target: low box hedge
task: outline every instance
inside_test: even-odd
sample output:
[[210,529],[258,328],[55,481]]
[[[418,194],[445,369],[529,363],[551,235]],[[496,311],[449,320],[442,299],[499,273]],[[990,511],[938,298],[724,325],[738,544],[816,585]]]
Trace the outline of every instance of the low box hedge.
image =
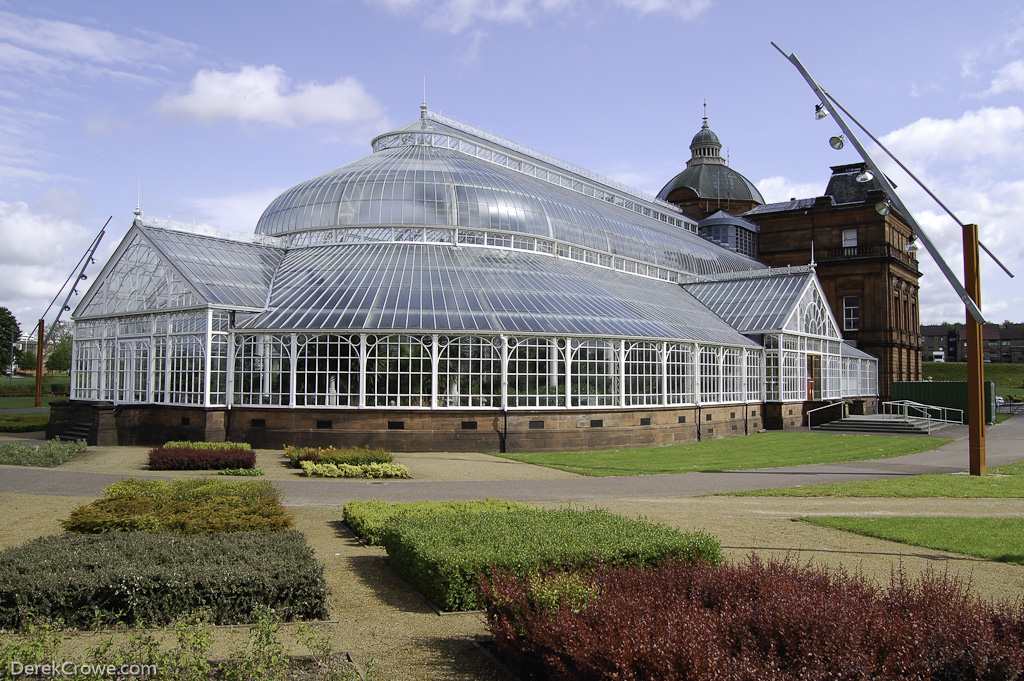
[[325,464],[357,466],[375,464],[389,464],[393,462],[393,455],[388,451],[382,448],[346,447],[329,447],[325,448],[311,447],[294,447],[285,445],[284,450],[285,456],[289,459],[291,466],[295,468],[300,468],[303,461]]
[[153,449],[149,453],[149,467],[153,470],[212,470],[246,468],[256,468],[256,454],[246,445],[242,446],[235,443],[204,443],[172,442]]
[[163,446],[167,448],[187,448],[205,450],[242,450],[247,451],[251,450],[251,445],[243,442],[229,442],[181,441],[167,441]]
[[228,481],[215,478],[180,478],[169,482],[164,480],[152,480],[130,477],[121,479],[104,489],[104,498],[111,498],[121,496],[136,496],[156,498],[166,498],[192,501],[216,497],[233,496],[248,500],[269,499],[283,500],[283,491],[272,482],[267,480],[253,481]]
[[312,477],[343,478],[409,478],[410,474],[406,466],[400,464],[386,463],[376,463],[353,465],[343,463],[339,464],[308,461],[301,461],[300,466],[305,476]]
[[99,533],[115,531],[177,532],[183,534],[204,534],[259,530],[278,530],[291,527],[294,521],[281,504],[281,490],[268,481],[248,481],[232,482],[216,479],[162,481],[127,478],[108,486],[102,499],[75,508],[61,524],[68,533]]
[[422,501],[399,503],[390,503],[375,499],[367,501],[361,500],[353,500],[346,503],[343,508],[343,520],[353,532],[369,544],[380,545],[380,539],[385,526],[399,515],[422,514],[430,515],[455,513],[459,514],[488,511],[504,511],[516,509],[524,510],[532,508],[523,504],[506,500],[489,498],[482,500],[436,502]]
[[37,414],[39,413],[14,413],[8,414],[0,415],[0,432],[15,433],[24,433],[45,430],[49,422],[50,417],[49,413]]
[[719,564],[724,559],[719,542],[704,532],[685,533],[656,523],[626,518],[600,510],[572,510],[515,509],[494,512],[400,515],[385,525],[379,542],[387,549],[389,564],[428,598],[444,610],[473,610],[481,606],[478,590],[479,579],[495,570],[508,570],[523,576],[547,569],[568,570],[600,564],[654,566],[673,558]]
[[0,444],[0,464],[46,467],[53,467],[67,462],[87,449],[86,440],[70,441],[63,441],[56,439],[37,443],[9,442]]
[[300,531],[235,532],[203,536],[185,536],[169,533],[113,532],[97,535],[64,535],[41,538],[0,553],[0,629],[18,629],[31,618],[81,628],[110,623],[164,625],[192,612],[205,611],[213,624],[245,623],[256,606],[267,606],[284,620],[325,618],[327,614],[327,588],[322,569]]

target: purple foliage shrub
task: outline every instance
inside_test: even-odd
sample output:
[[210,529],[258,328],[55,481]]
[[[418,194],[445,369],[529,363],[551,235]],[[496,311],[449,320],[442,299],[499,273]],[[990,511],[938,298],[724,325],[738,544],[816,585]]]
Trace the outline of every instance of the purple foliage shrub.
[[254,451],[238,448],[203,449],[177,446],[161,446],[153,449],[149,452],[149,467],[153,470],[216,470],[238,468],[253,469],[256,464],[256,456]]
[[702,563],[672,562],[654,569],[600,567],[587,575],[589,598],[553,599],[542,585],[551,582],[551,574],[524,579],[502,572],[480,582],[489,625],[500,654],[523,674],[562,681],[590,681],[595,679],[685,681],[870,679],[932,681],[1011,680],[1024,678],[1024,606],[994,606],[979,600],[958,578],[928,573],[914,581],[897,571],[887,589],[878,588],[863,577],[823,568],[801,567],[790,561],[762,561],[754,556],[746,564],[715,567]]

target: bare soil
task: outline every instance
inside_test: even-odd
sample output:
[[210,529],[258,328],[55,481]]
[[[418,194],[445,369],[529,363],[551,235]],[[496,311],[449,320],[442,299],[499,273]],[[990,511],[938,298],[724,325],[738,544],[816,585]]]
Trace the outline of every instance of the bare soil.
[[[939,515],[989,517],[1022,517],[1024,510],[1019,499],[833,499],[721,497],[616,499],[592,505],[633,517],[641,516],[686,530],[702,529],[720,538],[729,560],[742,561],[751,554],[783,556],[863,573],[884,584],[895,569],[914,575],[931,568],[965,577],[982,598],[999,601],[1024,598],[1024,568],[862,537],[798,522],[805,515]],[[330,607],[332,621],[316,625],[320,632],[331,637],[336,650],[348,651],[380,681],[509,679],[473,642],[489,635],[482,613],[439,614],[388,568],[383,550],[360,543],[342,526],[340,506],[294,506],[289,509],[323,563],[331,590]],[[417,480],[522,480],[571,477],[575,475],[479,454],[395,455]],[[85,498],[0,493],[0,548],[15,546],[33,538],[62,532],[59,523],[76,505],[93,501]],[[119,473],[126,476],[147,473],[145,447],[95,448],[59,468],[67,470]],[[271,480],[302,478],[284,465],[280,452],[258,451],[258,465]],[[225,650],[245,627],[218,629],[218,647]],[[173,474],[208,476],[209,472]]]

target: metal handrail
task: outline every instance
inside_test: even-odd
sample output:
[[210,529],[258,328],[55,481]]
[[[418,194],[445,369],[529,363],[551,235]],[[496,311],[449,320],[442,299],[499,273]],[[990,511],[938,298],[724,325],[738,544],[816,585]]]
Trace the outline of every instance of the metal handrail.
[[[929,405],[908,400],[882,402],[883,410],[883,417],[890,418],[901,416],[904,421],[908,421],[912,418],[911,411],[917,412],[921,415],[912,417],[925,421],[927,425],[927,431],[930,435],[934,422],[963,424],[964,412],[960,409],[934,405]],[[948,416],[953,412],[959,413],[959,419],[952,419]],[[941,417],[933,417],[931,412],[939,412]]]
[[846,404],[845,400],[842,400],[835,402],[810,410],[806,412],[808,423],[808,430],[811,431],[812,429],[812,423],[811,414],[820,411],[842,405]]

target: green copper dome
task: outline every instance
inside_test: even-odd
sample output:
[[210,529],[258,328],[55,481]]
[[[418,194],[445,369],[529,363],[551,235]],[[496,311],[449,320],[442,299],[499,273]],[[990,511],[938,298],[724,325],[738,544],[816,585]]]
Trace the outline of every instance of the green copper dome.
[[701,128],[693,138],[690,147],[692,156],[686,168],[662,188],[656,197],[662,200],[668,200],[669,195],[676,190],[682,188],[691,189],[700,199],[752,201],[760,204],[764,204],[764,199],[754,184],[738,172],[729,167],[721,157],[720,152],[722,145],[717,135],[709,128],[706,116]]

